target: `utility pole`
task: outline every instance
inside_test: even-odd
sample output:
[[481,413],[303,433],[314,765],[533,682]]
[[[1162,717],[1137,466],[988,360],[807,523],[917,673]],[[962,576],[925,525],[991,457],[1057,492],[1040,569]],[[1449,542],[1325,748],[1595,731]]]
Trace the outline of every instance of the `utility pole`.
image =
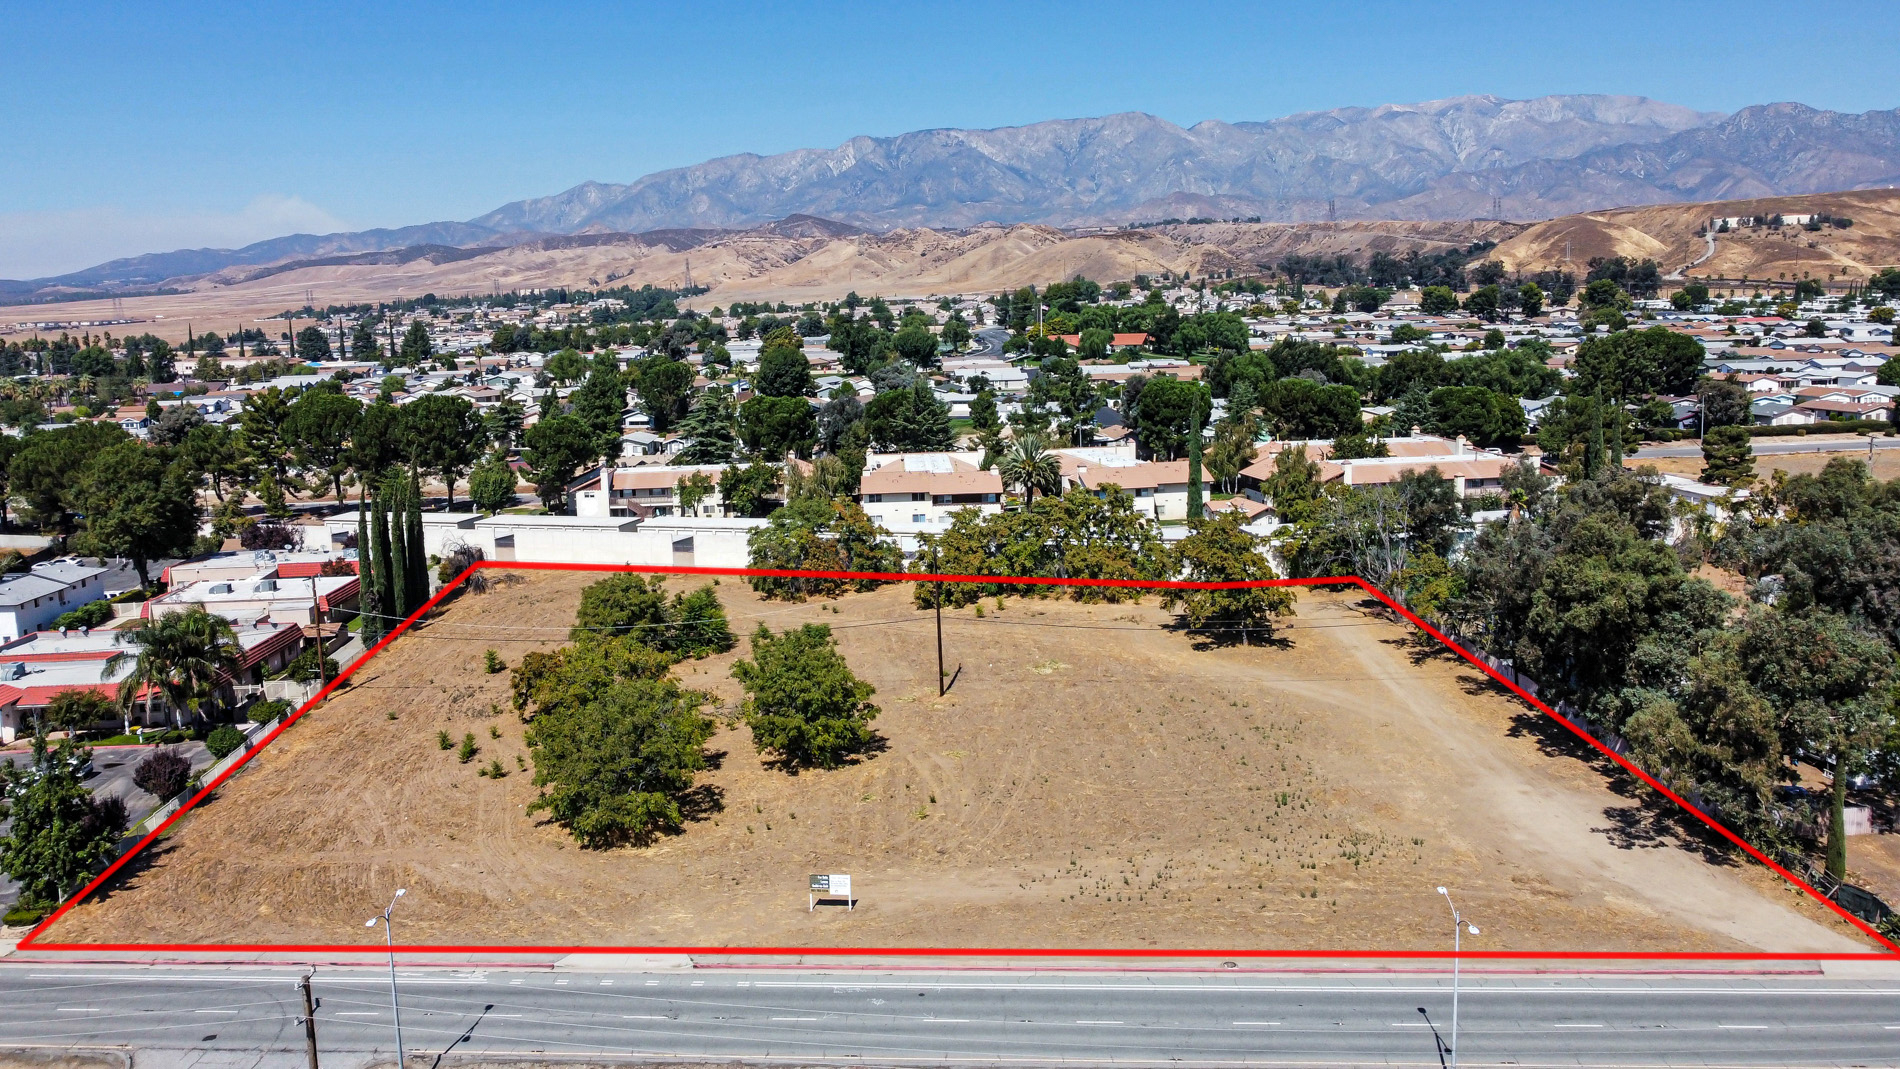
[[311,975],[307,973],[301,977],[300,982],[309,1069],[319,1069],[318,1053],[314,1015],[314,1006],[311,987]]
[[937,576],[935,604],[937,655],[939,670],[939,694],[941,698],[946,693],[944,656],[942,630],[942,608],[943,586],[940,572],[938,548],[932,545],[932,573]]
[[[327,686],[327,677],[324,659],[324,650],[323,621],[318,585],[321,575],[312,575],[312,584],[313,621],[315,625],[316,637],[317,663],[320,687]],[[339,507],[343,504],[339,499]]]

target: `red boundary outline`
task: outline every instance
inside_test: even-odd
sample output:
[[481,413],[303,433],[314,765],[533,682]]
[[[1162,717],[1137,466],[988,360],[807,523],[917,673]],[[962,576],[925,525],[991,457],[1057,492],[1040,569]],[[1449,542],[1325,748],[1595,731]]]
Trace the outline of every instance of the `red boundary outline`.
[[[478,561],[465,569],[373,647],[357,657],[338,676],[247,751],[237,763],[199,790],[190,800],[27,934],[18,944],[20,949],[53,951],[334,952],[376,952],[371,946],[319,944],[184,944],[39,942],[41,935],[245,765],[256,754],[459,587],[477,569],[644,573],[747,577],[757,576],[912,582],[927,578],[933,581],[1023,585],[1212,590],[1286,586],[1356,586],[1441,643],[1533,707],[1551,717],[1589,745],[1892,952],[1900,954],[1900,947],[1705,813],[1395,601],[1376,586],[1357,576],[1217,582],[1086,579],[642,565],[571,564],[525,561]],[[1428,959],[1452,957],[1450,950],[1223,950],[1164,948],[1084,949],[1052,948],[788,947],[644,947],[443,945],[417,944],[395,947],[404,953],[629,954],[694,954],[726,956],[1128,958],[1267,958]],[[1482,959],[1656,960],[1664,961],[1891,960],[1884,952],[1775,953],[1550,951],[1473,951],[1463,952],[1462,957]]]

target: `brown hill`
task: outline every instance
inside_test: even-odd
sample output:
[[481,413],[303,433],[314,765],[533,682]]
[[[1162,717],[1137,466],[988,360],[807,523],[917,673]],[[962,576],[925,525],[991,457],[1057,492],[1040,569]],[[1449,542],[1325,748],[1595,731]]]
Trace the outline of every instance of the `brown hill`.
[[[501,248],[432,246],[229,268],[214,273],[165,281],[186,293],[122,299],[123,315],[140,320],[136,328],[183,339],[188,323],[215,330],[291,308],[419,296],[431,292],[444,296],[536,288],[650,284],[673,287],[690,280],[711,290],[693,301],[703,308],[739,300],[831,301],[853,290],[890,296],[983,293],[1081,276],[1107,281],[1129,279],[1139,274],[1255,274],[1289,254],[1366,256],[1375,251],[1436,251],[1509,238],[1524,225],[1491,221],[1366,221],[1290,224],[1199,224],[1097,232],[1070,232],[1039,225],[987,226],[964,230],[904,229],[875,234],[807,217],[746,231],[684,230],[635,235],[604,233],[542,239]],[[95,321],[114,317],[111,300],[0,307],[0,329],[22,321]]]
[[[1882,189],[1834,193],[1624,208],[1567,216],[1534,224],[1500,246],[1494,254],[1513,270],[1527,272],[1554,269],[1583,270],[1590,258],[1617,256],[1656,259],[1665,272],[1712,280],[1791,280],[1805,277],[1847,283],[1900,262],[1900,190]],[[1712,218],[1820,214],[1851,218],[1852,226],[1809,231],[1799,226],[1743,228],[1706,236],[1699,234]]]

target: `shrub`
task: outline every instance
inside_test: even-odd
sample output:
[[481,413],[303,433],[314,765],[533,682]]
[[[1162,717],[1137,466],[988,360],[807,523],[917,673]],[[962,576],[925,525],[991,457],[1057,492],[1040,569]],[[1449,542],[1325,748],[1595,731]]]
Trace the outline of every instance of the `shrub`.
[[114,615],[111,603],[102,600],[92,602],[57,617],[53,625],[60,629],[74,629],[98,627],[112,620]]
[[326,681],[336,678],[339,672],[339,666],[336,660],[327,656],[323,658],[321,677],[318,672],[317,647],[313,645],[306,648],[287,664],[283,672],[283,678],[299,682],[303,682],[321,679]]
[[252,705],[248,711],[247,718],[251,723],[264,724],[288,714],[291,710],[290,702],[280,700],[266,700]]
[[248,550],[288,549],[298,544],[299,540],[296,533],[289,527],[281,523],[266,521],[245,527],[239,534],[241,547]]
[[135,785],[162,801],[170,799],[183,791],[190,778],[191,768],[187,759],[171,750],[158,750],[144,758],[135,770],[133,778]]
[[206,748],[215,759],[222,759],[245,745],[246,737],[242,731],[232,725],[222,725],[209,733],[205,740]]
[[447,751],[454,748],[454,743],[449,733],[444,729],[437,732],[437,740],[438,748],[443,751]]
[[457,752],[458,761],[463,764],[469,763],[480,751],[472,732],[467,732],[464,737]]
[[9,927],[25,927],[38,924],[46,914],[46,910],[38,907],[29,906],[21,904],[7,910],[0,922]]
[[505,670],[507,666],[495,650],[491,648],[485,651],[484,658],[484,669],[489,674],[496,674]]

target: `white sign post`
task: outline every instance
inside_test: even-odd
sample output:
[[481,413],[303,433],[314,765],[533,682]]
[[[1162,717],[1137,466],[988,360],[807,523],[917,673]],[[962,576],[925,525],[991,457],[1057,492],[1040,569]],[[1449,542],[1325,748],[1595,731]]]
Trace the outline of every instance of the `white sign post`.
[[848,911],[853,910],[856,904],[852,894],[851,878],[850,874],[812,874],[809,878],[808,912],[814,911],[816,902],[821,899],[834,899],[841,898],[846,901]]

